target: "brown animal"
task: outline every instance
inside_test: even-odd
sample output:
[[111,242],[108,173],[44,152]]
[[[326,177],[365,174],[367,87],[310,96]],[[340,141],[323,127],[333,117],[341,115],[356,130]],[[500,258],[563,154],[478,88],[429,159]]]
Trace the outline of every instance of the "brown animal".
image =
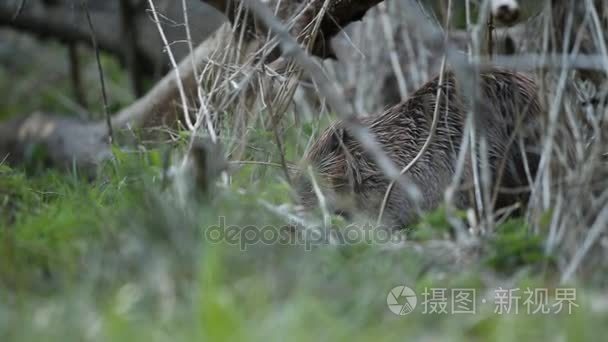
[[[500,177],[500,188],[517,188],[528,185],[529,176],[534,176],[538,162],[537,134],[540,125],[541,109],[537,96],[537,87],[534,81],[523,74],[500,69],[494,69],[480,73],[479,81],[480,96],[476,103],[475,130],[477,138],[477,152],[481,136],[487,139],[488,162],[493,182]],[[438,207],[444,199],[444,192],[451,183],[456,170],[459,152],[463,139],[466,117],[470,111],[454,76],[451,72],[446,72],[439,103],[439,118],[433,140],[424,154],[406,174],[407,181],[416,185],[421,195],[416,201],[399,186],[393,188],[388,199],[384,215],[384,222],[401,226],[411,224],[416,218],[419,209],[425,211]],[[306,155],[306,159],[317,172],[317,180],[326,200],[328,208],[336,213],[344,214],[363,213],[373,217],[377,215],[390,182],[379,169],[371,156],[366,153],[358,141],[351,137],[339,121],[327,129],[313,145]],[[438,77],[423,86],[406,101],[387,110],[381,114],[360,119],[398,168],[403,168],[418,154],[429,135],[436,103],[439,81]],[[317,198],[308,174],[301,174],[297,179],[297,190],[303,205],[308,209],[318,206]],[[471,155],[467,152],[461,185],[470,189],[473,182],[473,166],[481,163],[471,163]],[[476,204],[468,191],[460,190],[455,200],[457,206],[465,207]],[[497,196],[496,206],[503,206],[520,199],[512,193],[502,193]],[[528,148],[522,152],[520,141]],[[523,160],[527,160],[528,174]]]

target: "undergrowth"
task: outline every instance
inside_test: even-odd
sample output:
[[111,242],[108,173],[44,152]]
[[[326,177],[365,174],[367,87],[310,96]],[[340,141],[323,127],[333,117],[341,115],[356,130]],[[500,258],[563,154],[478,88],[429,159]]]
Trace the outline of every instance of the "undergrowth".
[[[278,205],[289,201],[288,187],[277,186],[280,169],[265,165],[248,165],[232,173],[233,184],[219,187],[202,200],[180,201],[171,188],[162,187],[162,164],[159,150],[123,154],[100,169],[101,176],[91,180],[83,176],[41,170],[26,178],[24,171],[3,165],[0,169],[1,228],[0,233],[0,330],[3,340],[65,339],[142,340],[156,339],[193,340],[316,338],[328,340],[352,338],[361,340],[418,337],[457,340],[511,340],[517,338],[559,338],[584,340],[604,329],[606,316],[589,309],[597,294],[592,285],[577,288],[576,308],[569,314],[524,314],[523,298],[517,315],[496,314],[493,292],[497,288],[555,288],[555,284],[542,251],[543,238],[529,235],[527,227],[518,218],[505,222],[479,250],[475,250],[466,270],[451,267],[454,261],[426,250],[435,243],[449,243],[451,238],[441,209],[423,218],[406,245],[389,247],[375,243],[331,244],[266,243],[214,238],[209,230],[223,222],[242,234],[249,227],[271,226],[278,231],[285,227],[285,220],[261,205],[261,200]],[[422,301],[425,288],[475,288],[478,303],[476,314],[423,313]],[[395,315],[387,309],[386,295],[396,285],[406,285],[418,293],[418,309],[406,316]],[[266,172],[266,177],[251,177],[251,172]]]

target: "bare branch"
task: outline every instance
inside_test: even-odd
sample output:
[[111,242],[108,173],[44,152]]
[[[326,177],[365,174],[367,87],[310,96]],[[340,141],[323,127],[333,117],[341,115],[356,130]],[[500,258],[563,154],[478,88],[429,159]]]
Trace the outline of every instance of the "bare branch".
[[86,15],[88,26],[90,30],[90,34],[93,47],[95,54],[98,71],[98,75],[100,80],[101,89],[103,104],[103,109],[106,122],[108,130],[108,140],[109,144],[112,144],[113,138],[113,134],[112,125],[109,112],[108,111],[108,102],[105,81],[104,76],[103,69],[100,58],[100,54],[97,42],[95,30],[91,19],[90,12],[88,8],[88,0],[82,0],[82,4],[84,11]]
[[284,56],[293,58],[313,79],[319,87],[322,94],[324,94],[332,108],[344,121],[347,128],[362,145],[376,160],[389,179],[397,179],[399,176],[399,171],[394,164],[386,155],[369,132],[367,128],[360,123],[358,118],[351,105],[347,103],[335,84],[329,80],[321,68],[306,53],[298,44],[288,31],[277,19],[267,7],[256,0],[246,0],[246,4],[256,16],[261,20],[278,36]]
[[27,0],[21,0],[19,4],[19,6],[16,11],[12,19],[14,21],[22,12],[27,2]]
[[[294,17],[297,12],[297,18],[289,32],[301,43],[310,43],[310,52],[314,55],[323,58],[335,58],[335,54],[329,45],[330,40],[346,26],[352,22],[361,20],[367,11],[384,0],[304,0],[280,1],[270,1],[270,8],[279,8],[277,16],[283,20]],[[237,0],[202,0],[222,12],[227,14],[228,18],[234,23],[236,11],[240,3],[247,3]],[[312,42],[308,42],[310,37],[307,31],[312,27],[311,23],[318,21],[318,33]],[[251,25],[254,21],[250,21],[245,25]],[[327,9],[323,9],[327,1]],[[264,24],[268,24],[265,20],[261,20]]]

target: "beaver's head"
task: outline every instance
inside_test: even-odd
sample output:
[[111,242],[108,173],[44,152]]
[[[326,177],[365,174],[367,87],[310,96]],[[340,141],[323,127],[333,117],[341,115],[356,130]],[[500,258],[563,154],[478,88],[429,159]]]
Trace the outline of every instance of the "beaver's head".
[[362,178],[360,170],[356,163],[356,158],[360,156],[358,143],[349,134],[339,122],[325,130],[306,153],[304,167],[299,172],[296,179],[296,188],[300,202],[306,209],[310,210],[319,206],[319,195],[315,190],[314,183],[316,183],[324,199],[327,209],[334,213],[349,217],[354,206],[354,195],[359,192],[362,182]]

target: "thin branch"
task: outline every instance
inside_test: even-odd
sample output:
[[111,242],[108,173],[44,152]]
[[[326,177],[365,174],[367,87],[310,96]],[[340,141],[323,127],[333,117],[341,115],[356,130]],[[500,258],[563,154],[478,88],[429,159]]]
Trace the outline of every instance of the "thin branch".
[[[442,61],[437,88],[435,104],[431,126],[429,130],[429,134],[418,154],[400,171],[400,176],[405,175],[420,159],[428,149],[433,139],[437,125],[439,116],[440,101],[442,92],[446,63],[446,58],[444,57]],[[389,198],[396,180],[392,180],[386,190],[380,209],[377,220],[377,225],[380,225]]]
[[85,12],[90,31],[93,48],[95,52],[97,66],[101,85],[101,89],[103,102],[103,109],[106,122],[108,130],[108,143],[112,145],[113,139],[113,133],[111,120],[110,115],[108,109],[108,102],[105,83],[104,75],[102,66],[100,58],[100,54],[95,32],[93,24],[91,19],[90,12],[88,6],[88,0],[82,0],[82,6]]
[[18,8],[17,9],[13,17],[12,16],[12,21],[15,21],[19,16],[22,12],[26,4],[27,0],[21,0],[21,1]]
[[[305,70],[312,78],[318,86],[320,91],[324,95],[334,111],[342,118],[347,129],[361,144],[364,149],[368,151],[378,164],[381,169],[389,179],[398,179],[399,175],[399,171],[396,167],[391,159],[387,157],[385,153],[366,127],[362,125],[351,107],[344,99],[334,82],[328,79],[320,66],[303,50],[285,27],[272,13],[268,8],[257,0],[244,0],[247,7],[278,37],[284,56],[293,58],[299,66]],[[398,182],[405,188],[407,188],[403,182]]]
[[380,3],[378,7],[380,11],[380,19],[385,37],[388,45],[390,59],[393,70],[393,73],[396,78],[401,100],[406,101],[408,93],[406,83],[401,66],[393,32],[393,27],[385,3]]
[[[439,118],[439,111],[446,64],[446,55],[442,59],[437,88],[435,104],[432,121],[428,136],[421,149],[415,157],[401,170],[400,175],[401,176],[407,173],[420,159],[428,149],[433,139]],[[386,190],[380,209],[377,220],[377,225],[381,225],[382,218],[391,193],[396,180],[392,180]],[[448,13],[446,17],[446,30],[449,30],[449,25],[451,17],[452,1],[449,0],[448,5]],[[448,36],[446,33],[446,41]]]
[[598,242],[600,235],[605,232],[608,226],[608,205],[606,205],[596,219],[594,223],[588,232],[586,238],[581,246],[577,250],[572,260],[563,274],[560,280],[560,283],[565,283],[571,280],[576,271],[593,245]]
[[523,53],[516,55],[495,55],[490,58],[486,57],[480,57],[475,60],[469,61],[467,56],[459,51],[453,50],[448,54],[449,64],[467,68],[476,68],[480,70],[488,70],[497,67],[518,71],[559,70],[565,68],[570,70],[606,72],[606,58],[601,54],[582,54],[556,53],[551,55],[531,53]]
[[[289,31],[295,37],[298,42],[308,43],[308,47],[311,54],[323,58],[331,58],[335,57],[333,52],[329,43],[330,39],[342,31],[342,29],[350,23],[361,19],[368,10],[384,0],[306,0],[298,7],[301,9],[297,19]],[[234,22],[236,19],[235,13],[240,3],[247,4],[249,0],[202,0],[222,12],[226,13],[229,19],[236,25],[241,25],[243,24]],[[304,33],[308,30],[313,21],[317,27],[318,34],[309,35]],[[279,0],[275,2],[279,8],[290,9],[289,6],[285,5],[286,0]],[[295,13],[284,13],[284,11],[278,11],[277,17],[284,19]],[[261,19],[264,24],[268,24],[265,20]]]
[[[270,162],[263,161],[245,160],[233,160],[229,162],[230,164],[243,165],[252,165],[271,166],[277,168],[281,168],[285,167],[282,164]],[[298,170],[297,166],[287,164],[287,167],[292,170]]]
[[190,117],[188,102],[183,84],[181,79],[180,74],[179,68],[172,51],[169,43],[160,22],[159,16],[154,4],[153,0],[148,0],[149,5],[153,15],[154,20],[156,24],[160,35],[168,55],[173,69],[176,75],[176,81],[180,96],[181,102],[183,109],[185,122],[189,130],[194,131],[195,127]]
[[[122,109],[112,117],[114,125],[119,126],[133,125],[136,126],[148,126],[162,123],[164,118],[167,113],[176,113],[179,106],[176,102],[181,95],[178,88],[178,84],[182,84],[185,89],[194,89],[199,85],[194,73],[193,64],[198,66],[205,65],[210,68],[215,68],[224,64],[213,60],[212,56],[219,49],[231,38],[232,34],[229,23],[225,23],[219,28],[206,40],[202,43],[188,56],[180,62],[177,72],[172,71],[168,73],[158,82],[143,96],[130,105]],[[178,120],[172,118],[170,122],[175,122]]]

